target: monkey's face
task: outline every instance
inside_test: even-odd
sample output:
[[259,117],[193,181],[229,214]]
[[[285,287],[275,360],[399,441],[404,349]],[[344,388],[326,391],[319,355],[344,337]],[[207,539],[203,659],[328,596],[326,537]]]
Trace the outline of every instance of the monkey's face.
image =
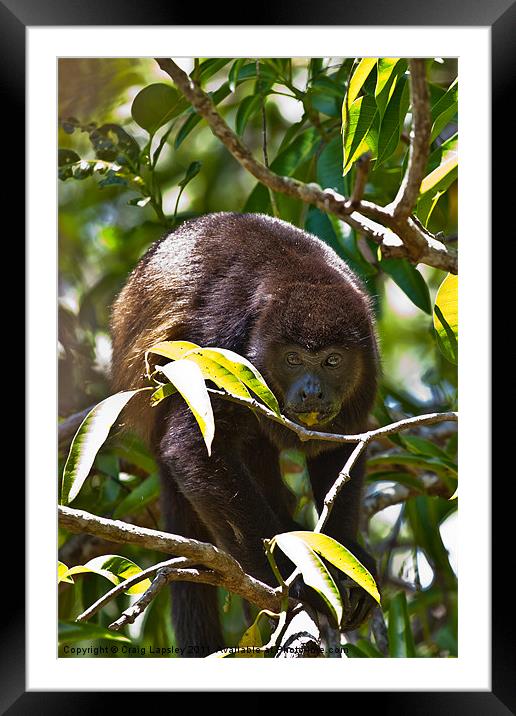
[[298,424],[317,430],[346,432],[363,423],[373,403],[376,388],[377,352],[371,313],[367,300],[354,286],[342,282],[334,286],[303,284],[280,288],[264,298],[258,319],[251,334],[247,356],[262,373],[278,399],[283,413]]
[[338,415],[354,392],[361,376],[360,355],[351,348],[337,345],[331,345],[317,351],[307,350],[295,344],[277,345],[271,352],[270,358],[274,365],[270,363],[266,372],[274,374],[274,383],[279,387],[283,404],[283,413],[297,423],[316,429],[322,428],[327,425]]

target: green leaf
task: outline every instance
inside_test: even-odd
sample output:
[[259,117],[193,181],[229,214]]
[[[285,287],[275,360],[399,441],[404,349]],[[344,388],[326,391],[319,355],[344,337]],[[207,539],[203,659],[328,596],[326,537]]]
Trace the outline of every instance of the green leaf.
[[92,467],[96,454],[108,436],[109,430],[128,401],[137,393],[149,388],[137,389],[139,390],[123,391],[109,397],[94,407],[85,418],[74,436],[63,472],[61,495],[61,504],[69,504],[78,494]]
[[227,64],[232,60],[225,58],[209,58],[202,62],[199,67],[199,76],[201,81],[206,81]]
[[381,120],[378,137],[377,160],[376,167],[385,161],[395,152],[399,142],[404,122],[410,104],[409,87],[406,78],[402,76],[396,84],[394,91],[388,102],[385,111]]
[[203,355],[213,359],[235,376],[246,386],[252,390],[270,409],[278,415],[280,415],[280,409],[276,398],[266,383],[263,377],[260,373],[248,360],[234,352],[226,349],[214,348],[202,348]]
[[116,161],[122,164],[127,164],[126,157],[133,163],[137,163],[140,153],[140,148],[135,139],[120,126],[112,123],[108,123],[101,126],[93,128],[89,133],[89,138],[96,155],[100,159],[108,161]]
[[159,496],[160,492],[160,485],[158,473],[154,473],[147,478],[131,491],[117,506],[112,516],[113,519],[118,519],[126,515],[135,513],[140,511]]
[[58,149],[58,166],[61,167],[78,162],[80,162],[81,158],[76,152],[68,149]]
[[190,163],[190,164],[187,170],[183,179],[179,183],[178,181],[178,186],[184,188],[199,172],[203,164],[199,161],[194,161]]
[[[287,146],[280,152],[271,164],[270,169],[278,174],[285,176],[292,176],[299,166],[309,159],[314,153],[320,140],[320,136],[315,128],[308,128],[300,134]],[[270,210],[270,199],[268,189],[263,184],[258,183],[249,196],[244,207],[244,212],[266,212]]]
[[[377,62],[375,58],[363,58],[357,66],[350,80],[346,97],[347,106],[349,109],[357,97],[363,85]],[[343,116],[343,124],[345,120]]]
[[389,646],[389,656],[399,658],[411,658],[416,656],[414,641],[411,629],[405,594],[401,591],[391,599],[389,610],[388,628]]
[[[70,568],[61,576],[61,581],[65,581],[65,577],[71,577],[77,574],[94,573],[107,579],[113,584],[117,585],[121,582],[141,572],[141,568],[131,560],[126,557],[115,555],[102,555],[89,561],[84,565],[77,565]],[[151,584],[150,580],[146,578],[126,591],[126,594],[139,594],[144,592]]]
[[335,618],[339,625],[343,615],[343,608],[341,595],[331,575],[322,561],[316,553],[305,540],[300,538],[294,533],[283,533],[274,537],[273,543],[278,545],[291,561],[300,569],[305,583],[315,589],[325,601]]
[[98,639],[105,639],[130,643],[132,642],[129,638],[117,632],[111,631],[95,624],[84,622],[79,622],[71,623],[60,621],[58,625],[58,637],[59,643],[68,643],[80,641],[90,641]]
[[260,111],[262,98],[260,94],[256,94],[245,97],[239,104],[236,116],[235,125],[237,135],[242,135],[248,122],[254,115]]
[[387,273],[415,305],[426,313],[431,314],[432,310],[430,296],[428,287],[423,277],[415,267],[406,259],[385,259],[381,258],[380,266],[385,273]]
[[152,394],[150,399],[151,407],[155,407],[164,399],[178,392],[174,385],[168,383],[161,386]]
[[365,639],[360,639],[354,644],[346,644],[347,654],[348,658],[384,658],[384,655],[379,650],[379,649],[370,642]]
[[416,454],[420,454],[443,458],[448,461],[450,457],[447,453],[438,446],[429,440],[416,436],[404,436],[400,436],[403,443],[408,450]]
[[433,472],[442,477],[447,478],[451,477],[455,479],[457,476],[457,469],[455,464],[450,459],[438,458],[433,456],[419,455],[408,453],[385,453],[387,454],[376,455],[368,460],[368,467],[374,470],[377,466],[381,469],[388,465],[410,467]]
[[240,70],[245,63],[246,62],[245,58],[238,58],[232,65],[229,72],[228,78],[229,88],[230,92],[234,92],[236,88],[237,84],[238,75]]
[[433,142],[450,121],[454,118],[458,110],[458,78],[456,78],[445,93],[435,104],[431,110],[432,120],[432,124],[430,141]]
[[152,135],[162,126],[181,113],[189,107],[189,103],[177,89],[170,85],[162,83],[156,83],[143,88],[136,96],[132,104],[131,110],[131,114],[134,121],[151,135]]
[[444,356],[452,363],[457,364],[458,360],[458,275],[448,274],[442,283],[438,290],[434,307],[433,322],[438,345]]
[[375,599],[380,604],[380,597],[376,583],[369,571],[362,564],[347,548],[331,537],[325,534],[306,531],[293,531],[295,532],[286,533],[297,538],[305,543],[322,557],[327,560],[352,579]]
[[156,472],[158,468],[155,460],[142,440],[132,433],[125,432],[117,436],[116,441],[112,443],[111,450],[114,454],[128,463],[141,469],[150,474]]
[[213,412],[208,392],[200,369],[193,361],[181,359],[159,367],[159,369],[179,391],[192,412],[199,426],[209,455],[211,455],[211,445],[214,437],[215,427]]
[[343,172],[345,176],[351,168],[355,160],[368,149],[367,138],[377,114],[377,109],[375,99],[367,94],[354,101],[348,109],[347,120],[343,125],[344,168]]
[[343,148],[341,139],[338,135],[328,143],[324,147],[317,159],[316,175],[317,181],[322,188],[330,188],[342,195],[347,195],[347,180],[342,176],[343,156]]

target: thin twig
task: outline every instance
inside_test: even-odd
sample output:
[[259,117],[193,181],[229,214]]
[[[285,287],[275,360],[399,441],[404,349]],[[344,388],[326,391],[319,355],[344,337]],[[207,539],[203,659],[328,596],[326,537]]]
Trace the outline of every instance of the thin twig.
[[192,561],[182,557],[178,557],[155,564],[123,581],[114,587],[78,616],[74,621],[81,622],[85,622],[93,616],[108,603],[119,595],[161,569],[165,567],[186,567],[192,564]]
[[[267,143],[267,123],[266,116],[265,99],[260,74],[260,63],[258,59],[256,61],[256,83],[257,89],[260,94],[261,104],[262,126],[262,140],[263,158],[265,167],[269,168],[268,150]],[[274,193],[272,189],[268,187],[272,210],[274,217],[278,218],[280,217]]]

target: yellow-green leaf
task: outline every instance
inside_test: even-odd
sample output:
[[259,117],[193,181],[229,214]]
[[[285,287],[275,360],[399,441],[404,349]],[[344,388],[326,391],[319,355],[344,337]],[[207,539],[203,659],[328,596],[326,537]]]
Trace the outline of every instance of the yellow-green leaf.
[[331,537],[324,534],[307,531],[296,531],[288,534],[294,535],[298,538],[303,541],[322,557],[330,562],[341,571],[350,577],[380,604],[380,595],[375,580],[366,568],[347,548]]
[[[107,579],[115,585],[141,572],[141,568],[131,560],[126,557],[115,555],[102,555],[89,561],[84,565],[77,565],[72,567],[61,573],[60,581],[68,581],[73,575],[87,573],[94,573]],[[126,594],[136,594],[143,593],[151,584],[150,580],[147,578],[126,590]]]
[[456,364],[458,360],[458,275],[448,274],[439,288],[436,297],[433,319],[436,333],[438,346],[448,360]]
[[277,400],[260,373],[247,359],[230,350],[218,348],[202,348],[203,355],[213,359],[239,379],[244,384],[249,388],[274,412],[279,415],[280,411]]
[[145,362],[147,375],[150,375],[150,370],[148,358],[149,353],[153,353],[170,359],[171,360],[178,360],[184,357],[186,353],[194,349],[199,348],[198,344],[186,341],[165,341],[153,345],[145,354]]
[[190,360],[197,364],[201,371],[205,380],[210,380],[228,393],[246,399],[251,399],[250,393],[240,379],[220,362],[218,358],[214,359],[206,354],[206,349],[201,348],[187,352],[185,359]]
[[343,614],[342,598],[333,578],[320,558],[304,538],[298,536],[303,533],[290,532],[274,536],[273,544],[277,544],[287,556],[301,571],[305,583],[315,589],[321,596],[327,604],[340,626]]
[[[349,108],[347,114],[347,118],[343,125],[343,132],[344,176],[350,170],[355,160],[369,148],[368,140],[368,136],[378,112],[375,99],[369,95],[365,95],[355,100]],[[374,140],[376,145],[377,139]]]
[[204,439],[209,456],[215,430],[214,416],[209,396],[201,370],[193,361],[181,359],[159,367],[161,371],[179,391],[191,410],[198,424]]
[[[424,178],[421,184],[420,195],[426,194],[428,192],[434,190],[438,185],[442,186],[443,180],[448,177],[458,166],[458,149],[453,148],[444,154],[441,164]],[[456,175],[452,175],[454,179]]]
[[362,87],[370,73],[376,64],[377,60],[376,58],[363,58],[357,66],[349,83],[346,100],[348,108],[349,108],[357,97]]
[[72,577],[67,574],[69,568],[63,563],[58,560],[58,583],[63,582],[74,583]]

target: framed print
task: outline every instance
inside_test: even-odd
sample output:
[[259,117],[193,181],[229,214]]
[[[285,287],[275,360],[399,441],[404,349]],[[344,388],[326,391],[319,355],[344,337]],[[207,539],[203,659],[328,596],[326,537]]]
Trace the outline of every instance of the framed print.
[[329,8],[291,7],[264,8],[258,22],[242,26],[210,15],[194,26],[183,8],[135,8],[3,3],[5,104],[21,126],[23,87],[26,93],[27,366],[26,605],[9,600],[8,660],[2,675],[2,712],[88,710],[122,692],[191,691],[347,691],[410,714],[452,711],[507,714],[516,704],[511,677],[511,625],[498,583],[507,570],[502,525],[510,524],[490,479],[490,226],[510,183],[490,194],[489,169],[504,153],[497,128],[490,157],[489,127],[504,126],[515,12],[508,2],[476,9],[439,5],[418,10],[397,2],[382,25],[370,24],[371,6],[353,7],[353,24]]

